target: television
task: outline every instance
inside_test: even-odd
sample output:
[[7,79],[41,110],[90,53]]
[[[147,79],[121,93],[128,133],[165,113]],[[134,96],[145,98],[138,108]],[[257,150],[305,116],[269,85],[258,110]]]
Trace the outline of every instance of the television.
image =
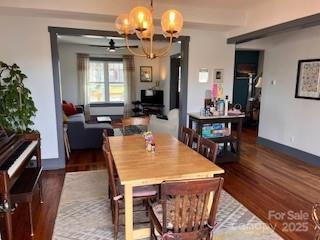
[[163,91],[161,90],[141,90],[141,103],[144,104],[150,104],[159,105],[163,105]]

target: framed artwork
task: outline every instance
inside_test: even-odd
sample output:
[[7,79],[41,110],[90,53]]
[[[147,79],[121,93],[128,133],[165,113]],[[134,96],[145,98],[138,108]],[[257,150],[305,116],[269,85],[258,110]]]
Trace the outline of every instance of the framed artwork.
[[152,66],[140,66],[140,82],[152,82]]
[[222,69],[216,69],[214,70],[214,74],[213,78],[214,76],[213,82],[218,84],[222,84],[224,81],[224,70]]
[[198,78],[199,83],[207,83],[209,80],[209,70],[206,68],[200,68],[199,73],[199,80]]
[[320,59],[310,59],[306,60],[299,60],[298,64],[297,79],[296,87],[295,98],[300,98],[309,99],[320,100]]

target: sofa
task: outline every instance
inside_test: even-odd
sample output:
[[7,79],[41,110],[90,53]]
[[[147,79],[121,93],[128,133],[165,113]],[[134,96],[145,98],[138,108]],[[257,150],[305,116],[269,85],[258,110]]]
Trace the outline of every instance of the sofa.
[[70,145],[71,149],[75,150],[78,149],[86,149],[101,148],[103,141],[102,133],[105,128],[109,136],[113,136],[114,134],[113,128],[110,124],[104,123],[89,124],[85,122],[85,118],[84,113],[78,113],[67,117],[69,118],[67,124],[68,128],[67,132]]
[[168,120],[158,118],[154,115],[151,115],[150,120],[149,126],[149,130],[153,132],[154,133],[166,133],[170,134],[175,137],[178,138],[179,126],[179,109],[171,109],[167,115]]

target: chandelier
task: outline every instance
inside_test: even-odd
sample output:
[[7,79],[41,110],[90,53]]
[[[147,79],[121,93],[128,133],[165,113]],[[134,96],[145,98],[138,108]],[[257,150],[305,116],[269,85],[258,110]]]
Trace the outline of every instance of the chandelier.
[[[145,57],[152,59],[164,56],[168,54],[172,46],[173,39],[178,37],[182,29],[183,25],[183,17],[181,13],[175,9],[171,9],[164,12],[161,18],[161,25],[164,37],[168,39],[169,43],[168,47],[161,49],[155,50],[153,45],[154,37],[154,30],[153,7],[153,0],[151,0],[149,8],[141,6],[136,7],[131,10],[129,14],[123,14],[118,16],[115,22],[116,27],[121,35],[125,36],[127,50],[132,54],[136,56]],[[138,53],[132,50],[129,45],[129,36],[135,33],[139,40],[140,38],[141,48],[143,53]]]

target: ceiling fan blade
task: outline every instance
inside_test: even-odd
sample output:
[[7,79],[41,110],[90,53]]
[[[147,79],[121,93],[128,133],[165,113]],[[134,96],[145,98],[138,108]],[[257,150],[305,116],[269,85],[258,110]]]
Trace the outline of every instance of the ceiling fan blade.
[[107,45],[89,45],[87,46],[94,47],[104,47],[102,48],[110,47]]
[[[137,45],[129,45],[130,48],[139,48],[139,46]],[[116,46],[116,48],[127,48],[127,46]]]

